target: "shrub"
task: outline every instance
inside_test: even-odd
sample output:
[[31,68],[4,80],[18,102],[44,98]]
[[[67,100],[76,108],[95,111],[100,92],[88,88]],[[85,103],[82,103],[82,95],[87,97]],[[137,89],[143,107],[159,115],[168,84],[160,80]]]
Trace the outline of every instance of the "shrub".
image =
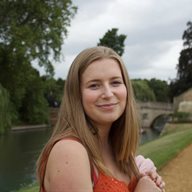
[[186,122],[190,122],[191,121],[190,116],[191,118],[191,114],[187,112],[178,112],[174,113],[173,117],[174,121],[178,122],[182,122],[182,123]]
[[149,86],[147,83],[148,82],[144,80],[134,79],[136,80],[132,80],[132,83],[135,96],[137,100],[145,102],[150,101],[156,101],[156,99],[155,95],[153,91]]

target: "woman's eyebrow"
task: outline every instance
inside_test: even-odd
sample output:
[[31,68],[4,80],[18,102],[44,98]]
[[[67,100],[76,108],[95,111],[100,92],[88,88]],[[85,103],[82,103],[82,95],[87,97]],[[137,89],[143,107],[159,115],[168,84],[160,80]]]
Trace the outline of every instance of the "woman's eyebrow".
[[[86,82],[86,83],[99,82],[103,81],[100,79],[91,79]],[[113,76],[115,77],[111,77],[110,80],[120,79],[124,79],[120,76]]]
[[113,79],[117,79],[118,78],[122,79],[122,76],[115,76],[111,78]]
[[96,79],[92,79],[85,82],[87,84],[95,82],[100,82],[102,80]]

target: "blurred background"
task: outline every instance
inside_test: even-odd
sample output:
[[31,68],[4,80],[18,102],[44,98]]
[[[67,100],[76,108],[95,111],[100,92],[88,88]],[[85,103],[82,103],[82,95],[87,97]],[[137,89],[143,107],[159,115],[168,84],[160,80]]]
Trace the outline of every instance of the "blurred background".
[[192,8],[190,0],[177,1],[179,0],[161,1],[145,0],[141,1],[129,0],[91,0],[87,1],[73,0],[44,0],[40,1],[11,0],[7,1],[0,1],[0,192],[16,191],[26,186],[36,185],[35,164],[40,151],[50,135],[56,121],[67,73],[72,62],[76,55],[85,48],[101,45],[113,48],[123,58],[132,82],[140,116],[141,126],[141,137],[140,146],[159,137],[167,124],[187,123],[191,125],[192,119],[192,16]]

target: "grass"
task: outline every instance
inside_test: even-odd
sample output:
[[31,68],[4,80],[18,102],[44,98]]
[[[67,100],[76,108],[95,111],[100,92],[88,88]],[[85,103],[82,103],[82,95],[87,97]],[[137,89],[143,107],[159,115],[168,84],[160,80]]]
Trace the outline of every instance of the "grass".
[[191,129],[187,129],[181,130],[182,129],[177,129],[177,132],[172,133],[165,135],[161,137],[160,138],[148,143],[141,146],[140,145],[139,151],[138,153],[143,155],[153,160],[153,161],[159,170],[173,158],[181,151],[187,146],[192,143],[192,126]]
[[192,123],[173,123],[171,124],[166,124],[166,125],[161,134],[161,136],[173,133],[180,131],[182,131],[187,130],[192,128]]
[[17,191],[15,192],[39,192],[39,187],[37,183],[35,183],[29,186],[24,187]]
[[[141,154],[145,156],[145,158],[149,158],[152,159],[159,171],[159,169],[160,169],[172,159],[187,146],[192,143],[192,124],[168,124],[165,129],[165,130],[162,135],[162,136],[155,140],[145,144],[139,147],[138,155],[139,154]],[[31,185],[33,186],[23,188],[16,192],[38,192],[39,188],[37,184]]]

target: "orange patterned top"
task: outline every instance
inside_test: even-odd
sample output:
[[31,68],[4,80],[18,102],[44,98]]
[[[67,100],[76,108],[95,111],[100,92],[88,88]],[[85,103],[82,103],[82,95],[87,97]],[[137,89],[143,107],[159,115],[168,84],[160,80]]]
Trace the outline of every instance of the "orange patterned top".
[[102,173],[99,173],[99,175],[96,181],[93,179],[94,184],[93,189],[94,192],[133,192],[135,188],[137,183],[136,179],[132,179],[128,186],[124,181],[120,181],[114,178],[109,176]]

